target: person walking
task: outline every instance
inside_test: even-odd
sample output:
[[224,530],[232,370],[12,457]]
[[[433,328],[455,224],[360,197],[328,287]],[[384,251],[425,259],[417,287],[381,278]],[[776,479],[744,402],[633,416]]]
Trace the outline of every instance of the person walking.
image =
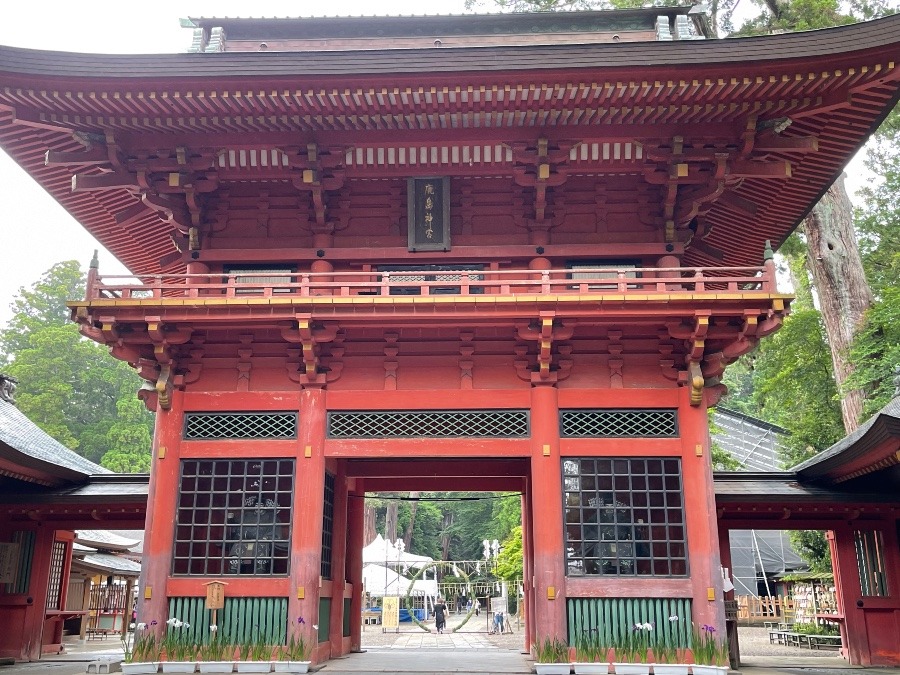
[[442,633],[446,624],[446,619],[447,609],[446,605],[441,597],[438,597],[437,601],[434,607],[435,622],[436,628],[438,633]]

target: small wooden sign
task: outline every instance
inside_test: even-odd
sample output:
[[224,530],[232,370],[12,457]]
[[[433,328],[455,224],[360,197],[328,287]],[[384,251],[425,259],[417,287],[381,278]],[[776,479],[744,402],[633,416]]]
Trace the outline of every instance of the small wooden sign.
[[399,628],[399,602],[400,598],[397,596],[384,596],[382,603],[382,628]]
[[225,591],[226,582],[216,581],[204,583],[206,587],[206,609],[213,610],[224,609]]
[[408,178],[408,251],[450,251],[450,180],[446,177],[434,177],[432,178]]
[[19,565],[19,543],[0,543],[0,583],[15,583],[17,576]]

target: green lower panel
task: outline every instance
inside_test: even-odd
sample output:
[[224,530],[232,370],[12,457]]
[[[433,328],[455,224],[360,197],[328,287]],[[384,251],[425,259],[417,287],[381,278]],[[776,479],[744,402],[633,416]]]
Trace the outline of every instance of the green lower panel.
[[[271,644],[286,644],[288,622],[287,609],[289,600],[285,597],[235,597],[225,599],[224,608],[217,611],[217,621],[219,638],[234,643],[239,643],[262,639]],[[169,618],[176,618],[191,625],[190,629],[175,629],[170,627],[169,630],[187,630],[192,641],[199,644],[208,640],[211,634],[213,612],[205,608],[206,597],[174,597],[169,599]]]
[[691,644],[692,626],[692,601],[687,598],[568,598],[567,606],[568,641],[573,646],[578,636],[584,634],[598,635],[604,644],[612,645],[632,630],[635,624],[652,624],[651,644],[658,643],[688,648]]
[[328,641],[330,638],[330,624],[332,604],[331,598],[324,597],[319,599],[319,616],[318,639],[319,643]]

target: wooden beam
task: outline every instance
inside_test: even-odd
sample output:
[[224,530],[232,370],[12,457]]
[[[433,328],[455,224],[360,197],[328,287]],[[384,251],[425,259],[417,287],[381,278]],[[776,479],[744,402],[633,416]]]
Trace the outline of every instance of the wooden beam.
[[144,216],[151,215],[152,212],[141,202],[136,202],[136,203],[118,212],[113,216],[117,224],[122,225],[130,222]]
[[78,174],[72,175],[71,184],[71,188],[72,192],[81,192],[121,188],[138,188],[137,178],[133,174],[112,173],[93,175]]
[[46,166],[59,165],[77,165],[106,164],[110,164],[107,148],[102,146],[95,146],[86,150],[69,152],[49,150],[45,153],[45,158],[44,162]]
[[764,134],[757,138],[754,144],[754,151],[759,152],[797,152],[801,153],[810,152],[818,151],[818,138],[813,136],[803,137],[787,137],[771,134]]
[[790,178],[792,174],[792,169],[790,161],[765,161],[743,160],[734,160],[729,163],[729,169],[728,174],[730,177],[751,178]]
[[731,191],[725,191],[718,199],[718,203],[725,205],[732,209],[742,211],[750,215],[756,215],[758,208],[756,203],[742,197]]

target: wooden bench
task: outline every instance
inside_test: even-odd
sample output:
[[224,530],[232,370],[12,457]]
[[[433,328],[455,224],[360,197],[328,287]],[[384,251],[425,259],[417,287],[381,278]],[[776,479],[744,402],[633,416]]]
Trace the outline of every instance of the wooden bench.
[[787,644],[787,631],[776,629],[769,629],[769,636],[770,644]]
[[811,649],[831,649],[838,650],[842,647],[841,635],[813,635],[809,637],[809,644]]
[[93,639],[103,639],[108,637],[111,635],[118,635],[119,631],[114,629],[98,628],[88,628],[86,631],[86,637],[88,640]]

